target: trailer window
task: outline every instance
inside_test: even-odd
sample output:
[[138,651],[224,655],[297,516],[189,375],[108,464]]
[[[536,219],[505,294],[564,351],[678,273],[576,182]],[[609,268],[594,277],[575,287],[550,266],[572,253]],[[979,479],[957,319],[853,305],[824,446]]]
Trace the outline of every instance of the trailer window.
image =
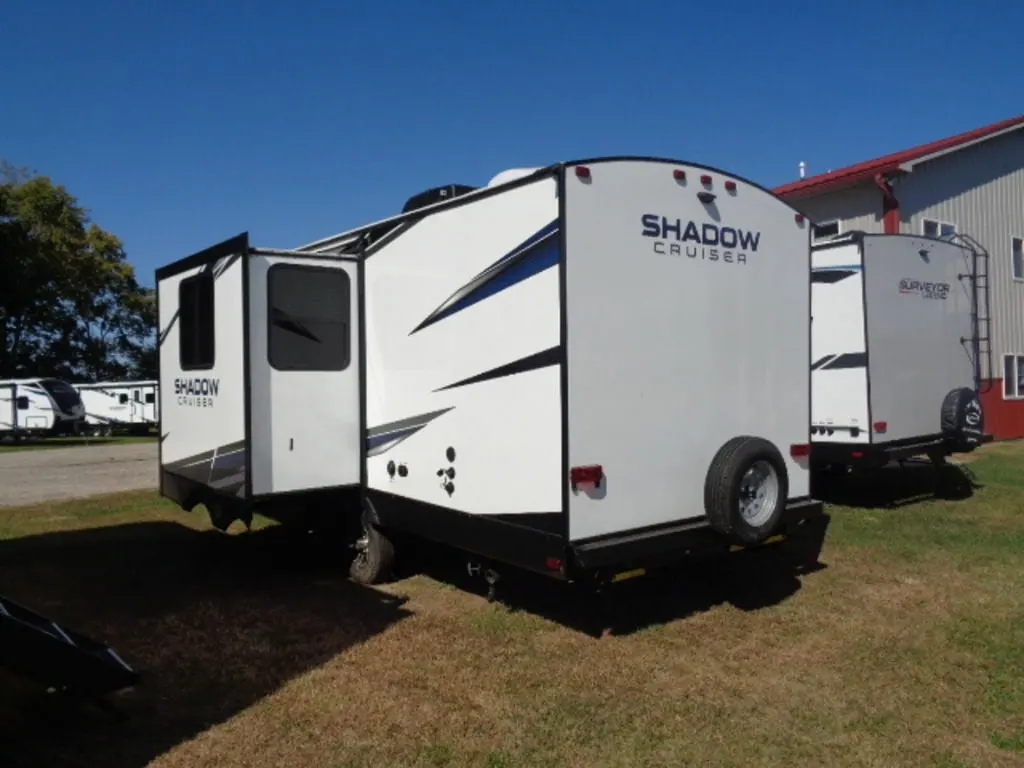
[[341,371],[348,367],[350,359],[350,282],[348,274],[341,269],[289,264],[276,264],[268,272],[268,361],[274,369],[284,371]]
[[29,398],[25,396],[19,396],[16,400],[16,404],[17,410],[29,410]]
[[155,403],[155,397],[154,393],[150,392],[145,395],[145,404],[151,404]]
[[214,280],[212,272],[206,271],[182,281],[179,288],[179,349],[180,365],[182,370],[204,370],[213,368],[215,353],[214,298]]
[[1004,358],[1003,395],[1005,399],[1024,399],[1024,355],[1006,354]]
[[1024,238],[1017,237],[1013,237],[1011,245],[1011,253],[1012,275],[1014,280],[1024,280]]
[[812,241],[817,242],[830,239],[839,235],[841,231],[840,223],[837,221],[832,221],[822,222],[814,225],[812,229]]
[[956,233],[957,229],[955,224],[927,218],[923,219],[922,230],[923,234],[927,237],[939,239],[950,237]]
[[122,404],[126,404],[128,401],[128,395],[123,393],[122,392],[119,396],[119,403]]

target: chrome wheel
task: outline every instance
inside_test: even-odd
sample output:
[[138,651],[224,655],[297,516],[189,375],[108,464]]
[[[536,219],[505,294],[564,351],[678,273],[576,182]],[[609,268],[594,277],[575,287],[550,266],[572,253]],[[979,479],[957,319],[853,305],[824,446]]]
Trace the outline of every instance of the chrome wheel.
[[739,502],[740,514],[744,521],[753,527],[760,527],[771,517],[778,503],[780,483],[778,473],[772,464],[765,460],[759,460],[754,462],[742,477],[740,485]]

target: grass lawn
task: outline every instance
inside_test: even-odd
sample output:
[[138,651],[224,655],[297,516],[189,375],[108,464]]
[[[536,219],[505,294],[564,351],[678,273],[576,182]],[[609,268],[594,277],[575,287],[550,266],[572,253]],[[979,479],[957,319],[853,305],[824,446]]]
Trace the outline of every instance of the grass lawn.
[[0,441],[0,453],[5,453],[19,451],[103,445],[110,445],[154,442],[158,436],[154,435],[145,436],[80,437],[63,437],[27,439],[18,442],[8,441]]
[[[909,468],[879,478],[885,492],[857,496],[858,507],[834,505],[819,566],[808,568],[791,545],[735,554],[621,585],[598,614],[571,593],[525,584],[509,592],[514,608],[491,603],[455,578],[458,563],[373,590],[348,583],[327,550],[266,524],[250,535],[226,536],[146,493],[0,511],[0,593],[110,643],[145,675],[145,684],[118,701],[132,719],[117,725],[57,704],[14,678],[0,678],[0,764],[40,766],[374,766],[817,766],[1024,766],[1024,444],[988,446],[968,464],[974,487],[957,471],[945,479],[941,500],[928,498],[934,475]],[[601,637],[585,630],[603,617],[610,627]],[[856,494],[839,487],[832,495],[852,503]]]

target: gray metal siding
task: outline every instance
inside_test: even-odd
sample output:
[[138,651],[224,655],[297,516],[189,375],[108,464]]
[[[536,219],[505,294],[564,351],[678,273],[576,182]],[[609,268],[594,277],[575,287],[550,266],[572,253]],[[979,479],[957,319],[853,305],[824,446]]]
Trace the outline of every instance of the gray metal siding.
[[841,233],[857,230],[874,233],[883,231],[881,191],[872,185],[866,184],[803,200],[793,201],[793,205],[815,223],[837,220],[841,221]]
[[992,319],[993,374],[997,379],[1002,377],[1002,354],[1007,353],[1024,354],[1024,281],[1013,280],[1011,261],[1011,237],[1024,237],[1024,133],[1017,132],[953,153],[916,167],[913,172],[901,179],[895,191],[900,203],[902,232],[921,233],[925,218],[949,222],[981,243],[990,253],[990,312]]

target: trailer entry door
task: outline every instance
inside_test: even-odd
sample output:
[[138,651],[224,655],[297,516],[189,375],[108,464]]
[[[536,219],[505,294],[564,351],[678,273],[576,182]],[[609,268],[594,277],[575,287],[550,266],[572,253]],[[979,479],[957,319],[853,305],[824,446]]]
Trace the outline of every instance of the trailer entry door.
[[[358,484],[360,477],[360,438],[357,263],[271,255],[253,258],[251,280],[252,297],[263,296],[263,312],[253,312],[250,319],[252,344],[252,429],[254,448],[254,493],[282,493]],[[259,468],[261,454],[270,465]]]

